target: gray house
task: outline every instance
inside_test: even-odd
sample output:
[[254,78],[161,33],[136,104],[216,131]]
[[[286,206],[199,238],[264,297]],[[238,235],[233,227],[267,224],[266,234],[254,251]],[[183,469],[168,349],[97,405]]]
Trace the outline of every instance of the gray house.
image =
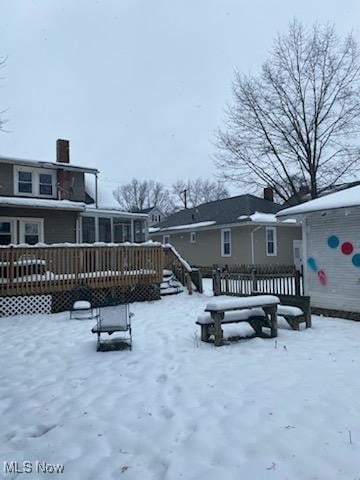
[[282,210],[277,215],[279,219],[296,218],[303,231],[304,251],[304,286],[305,294],[311,296],[312,307],[323,311],[327,314],[359,319],[360,311],[359,291],[360,277],[360,185],[319,198]]
[[48,162],[29,160],[0,156],[0,245],[16,244],[57,243],[77,243],[112,242],[119,243],[127,241],[140,242],[147,240],[148,223],[148,214],[133,214],[120,211],[114,199],[107,201],[108,193],[98,179],[98,169],[71,165],[69,154],[69,142],[65,140],[58,140],[56,162]]
[[149,217],[149,227],[151,227],[159,223],[165,219],[166,217],[165,213],[157,206],[154,206],[140,210],[133,210],[134,213],[138,213],[147,214]]
[[202,204],[197,207],[180,211],[168,217],[154,228],[150,228],[150,236],[152,240],[173,245],[179,253],[194,266],[210,266],[214,264],[284,264],[291,265],[300,261],[301,243],[301,228],[291,219],[284,222],[277,221],[275,215],[282,207],[274,203],[268,189],[263,194],[268,195],[267,199],[254,196],[248,194]]

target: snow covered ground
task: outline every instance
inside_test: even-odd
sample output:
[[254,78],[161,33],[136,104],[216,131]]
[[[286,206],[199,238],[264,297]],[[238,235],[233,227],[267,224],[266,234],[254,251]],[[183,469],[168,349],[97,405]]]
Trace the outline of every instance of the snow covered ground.
[[[208,287],[205,295],[183,293],[154,302],[133,304],[133,351],[96,352],[96,338],[90,332],[93,322],[70,320],[68,313],[0,318],[0,467],[3,478],[59,478],[73,480],[241,480],[360,480],[360,324],[345,320],[314,317],[312,329],[300,332],[292,331],[281,320],[278,339],[246,339],[218,348],[200,342],[198,329],[194,322],[211,295]],[[37,461],[64,465],[64,474],[37,473]],[[17,468],[33,468],[32,473],[6,473],[11,461],[18,462]],[[243,324],[225,326],[226,333],[245,332]]]

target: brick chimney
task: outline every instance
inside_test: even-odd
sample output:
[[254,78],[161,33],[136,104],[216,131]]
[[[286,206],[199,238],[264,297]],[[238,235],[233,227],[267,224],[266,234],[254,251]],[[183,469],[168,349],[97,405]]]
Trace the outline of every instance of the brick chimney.
[[[59,200],[71,199],[70,180],[70,172],[62,169],[57,169],[57,196]],[[62,139],[58,139],[56,143],[56,163],[70,164],[69,149],[69,141]]]
[[263,195],[264,199],[272,202],[274,201],[273,196],[273,189],[270,187],[266,187],[265,189],[264,187]]
[[67,140],[62,139],[58,139],[56,143],[56,161],[62,163],[70,163],[69,150],[69,141]]

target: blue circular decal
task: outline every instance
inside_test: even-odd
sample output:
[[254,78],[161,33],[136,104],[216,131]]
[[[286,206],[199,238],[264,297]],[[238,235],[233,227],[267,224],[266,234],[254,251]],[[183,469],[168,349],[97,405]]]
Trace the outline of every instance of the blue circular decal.
[[329,247],[334,249],[338,247],[340,242],[338,237],[334,235],[333,235],[329,237],[327,241]]
[[357,267],[360,267],[360,254],[355,254],[354,256],[353,254],[352,261],[353,265]]
[[309,257],[307,261],[308,264],[311,269],[315,272],[317,271],[317,266],[316,262],[313,257]]

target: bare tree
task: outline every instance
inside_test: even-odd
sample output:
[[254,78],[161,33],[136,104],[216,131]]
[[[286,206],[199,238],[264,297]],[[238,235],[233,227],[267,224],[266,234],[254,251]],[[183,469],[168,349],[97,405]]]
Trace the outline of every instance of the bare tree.
[[148,181],[140,181],[134,178],[130,183],[119,186],[113,193],[114,197],[123,209],[127,211],[142,210],[150,207],[157,206],[163,210],[165,214],[170,213],[174,207],[169,191],[160,182],[156,182],[152,180]]
[[258,77],[246,76],[236,72],[233,87],[234,103],[227,109],[225,129],[218,131],[218,143],[219,151],[216,162],[222,178],[255,188],[271,186],[279,198],[285,201],[298,193],[299,184],[310,192],[312,198],[316,198],[321,192],[340,180],[355,176],[359,171],[359,149],[354,140],[359,131],[360,121],[360,76],[358,47],[352,35],[347,36],[344,41],[340,42],[333,27],[315,25],[308,31],[296,19],[289,27],[289,33],[277,37],[269,60],[263,64],[262,71]]
[[198,178],[192,181],[190,180],[185,181],[179,180],[172,185],[172,192],[176,199],[182,203],[185,207],[185,194],[186,196],[186,207],[194,207],[204,203],[229,197],[229,192],[222,182],[213,182],[207,179]]

